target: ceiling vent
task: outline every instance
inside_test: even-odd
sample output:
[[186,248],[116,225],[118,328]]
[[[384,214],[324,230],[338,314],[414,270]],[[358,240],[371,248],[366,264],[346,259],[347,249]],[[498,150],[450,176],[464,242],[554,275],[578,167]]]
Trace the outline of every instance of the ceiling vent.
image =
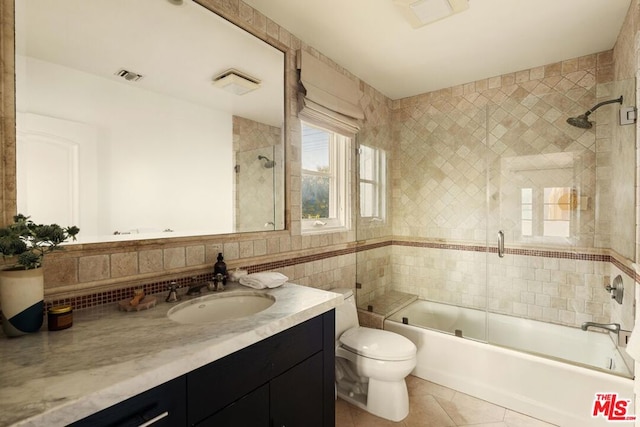
[[242,95],[257,89],[260,87],[261,81],[235,69],[230,69],[214,77],[213,82],[215,86],[234,94],[238,95]]
[[445,18],[468,9],[469,7],[468,0],[394,0],[395,4],[399,7],[405,17],[415,29]]
[[124,69],[122,69],[115,73],[115,75],[116,75],[123,78],[128,81],[133,82],[139,81],[139,80],[143,78],[144,77],[140,74],[135,73]]

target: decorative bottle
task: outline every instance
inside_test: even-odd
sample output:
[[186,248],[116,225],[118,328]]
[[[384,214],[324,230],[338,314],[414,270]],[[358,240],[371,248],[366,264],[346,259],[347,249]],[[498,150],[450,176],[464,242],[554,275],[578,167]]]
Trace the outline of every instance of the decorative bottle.
[[227,267],[224,261],[223,254],[219,253],[217,257],[217,261],[214,265],[214,280],[217,282],[221,280],[223,284],[226,284],[227,276]]

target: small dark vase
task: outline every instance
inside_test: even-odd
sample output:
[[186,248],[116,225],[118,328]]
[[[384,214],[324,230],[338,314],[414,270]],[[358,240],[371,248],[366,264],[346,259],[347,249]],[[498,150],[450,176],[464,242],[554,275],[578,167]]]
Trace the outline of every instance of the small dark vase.
[[219,276],[217,275],[221,275],[223,284],[226,284],[227,274],[227,267],[222,254],[223,253],[219,253],[217,257],[217,261],[214,265],[214,276],[217,280]]

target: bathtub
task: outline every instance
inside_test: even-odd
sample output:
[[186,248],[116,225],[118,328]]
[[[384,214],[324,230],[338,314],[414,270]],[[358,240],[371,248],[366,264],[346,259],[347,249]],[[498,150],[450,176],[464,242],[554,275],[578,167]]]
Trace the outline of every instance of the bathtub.
[[[407,337],[418,347],[417,364],[413,375],[560,426],[612,426],[600,411],[596,417],[592,416],[596,394],[617,393],[619,399],[632,400],[627,415],[634,415],[632,374],[608,334],[583,331],[579,329],[489,313],[485,323],[485,312],[426,301],[418,300],[385,320],[384,328]],[[613,425],[632,426],[634,421],[616,421]],[[486,336],[494,345],[485,344]],[[409,324],[401,323],[404,316]]]

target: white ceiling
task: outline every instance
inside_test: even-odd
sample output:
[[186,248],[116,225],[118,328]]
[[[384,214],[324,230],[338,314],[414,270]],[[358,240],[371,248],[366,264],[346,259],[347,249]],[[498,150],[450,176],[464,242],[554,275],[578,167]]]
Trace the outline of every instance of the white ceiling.
[[[190,0],[179,6],[160,0],[66,0],[62,1],[40,0],[21,0],[16,2],[16,54],[45,61],[121,83],[137,89],[152,91],[181,99],[278,127],[282,125],[284,109],[284,54]],[[233,95],[214,86],[211,79],[229,68],[235,68],[261,81],[260,89],[241,96]],[[127,82],[114,74],[122,68],[145,76],[138,82]]]
[[390,98],[398,99],[427,92],[611,49],[614,45],[630,4],[631,0],[469,0],[470,8],[466,11],[415,30],[404,18],[391,0],[243,0],[309,45],[317,49]]

